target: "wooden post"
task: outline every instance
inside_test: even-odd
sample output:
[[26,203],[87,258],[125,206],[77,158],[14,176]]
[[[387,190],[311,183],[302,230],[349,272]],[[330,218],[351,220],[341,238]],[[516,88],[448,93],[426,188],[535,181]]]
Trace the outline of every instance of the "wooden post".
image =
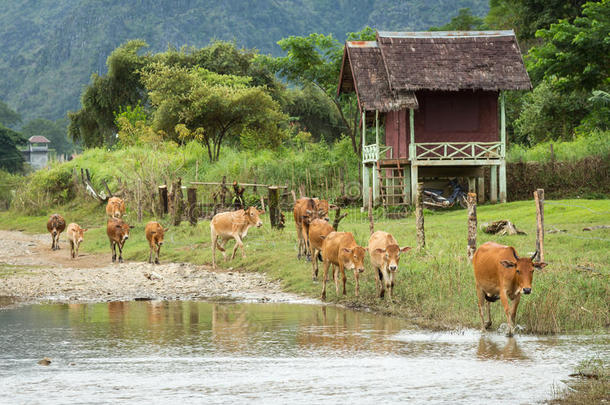
[[477,197],[476,193],[468,193],[467,201],[468,205],[468,229],[467,252],[468,258],[472,261],[473,256],[476,250],[476,246],[477,218],[476,209]]
[[[265,211],[265,207],[264,198],[262,195],[260,198],[261,208],[264,212]],[[294,194],[294,191],[293,192]]]
[[538,253],[538,260],[542,263],[544,260],[544,247],[543,243],[544,239],[544,189],[537,189],[534,193],[534,197],[536,206],[537,222],[537,227],[536,250]]
[[189,221],[191,225],[196,226],[198,217],[197,207],[197,203],[196,188],[192,187],[187,189],[188,211],[188,215]]
[[414,110],[410,108],[409,113],[409,120],[410,130],[409,154],[410,166],[411,198],[412,198],[411,203],[416,203],[418,190],[417,191],[418,181],[418,171],[416,155],[417,149],[416,151],[414,132]]
[[342,208],[338,207],[335,212],[335,217],[333,223],[333,229],[338,232],[338,228],[340,221],[348,215],[348,213],[341,214],[341,209]]
[[483,203],[485,202],[485,180],[483,176],[477,178],[477,191],[478,203],[482,204]]
[[369,224],[370,234],[372,235],[374,232],[374,224],[372,210],[373,210],[372,206],[373,206],[372,200],[373,196],[372,187],[369,187],[368,204],[368,212]]
[[416,230],[418,250],[425,248],[425,235],[424,226],[423,203],[423,182],[418,182],[417,185],[416,202],[415,206],[416,226]]
[[475,178],[473,177],[468,177],[468,192],[471,193],[475,193],[476,191],[476,187]]
[[177,181],[172,185],[173,199],[173,222],[174,226],[179,226],[181,222],[182,218],[183,208],[184,205],[183,200],[183,195],[181,181],[180,176]]
[[161,217],[166,214],[168,213],[168,194],[167,185],[162,185],[158,187],[159,193],[159,204],[160,210],[159,208],[160,215]]
[[505,102],[505,98],[504,93],[500,93],[500,124],[501,154],[501,158],[499,170],[499,198],[501,203],[506,203],[507,199],[506,176],[506,125]]
[[498,169],[496,165],[492,165],[491,167],[490,165],[490,202],[493,204],[497,203],[498,199],[497,188],[497,175]]
[[275,186],[271,186],[268,188],[269,208],[269,212],[271,227],[274,228],[279,228],[280,221],[279,194],[279,188]]

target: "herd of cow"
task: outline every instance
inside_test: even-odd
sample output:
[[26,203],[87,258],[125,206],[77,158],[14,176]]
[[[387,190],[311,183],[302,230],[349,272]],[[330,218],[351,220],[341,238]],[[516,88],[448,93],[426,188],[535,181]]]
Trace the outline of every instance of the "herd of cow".
[[[410,247],[400,247],[392,235],[383,231],[374,232],[370,237],[367,248],[358,245],[352,233],[335,231],[329,222],[329,210],[336,208],[325,200],[305,197],[296,201],[293,210],[299,245],[298,258],[306,257],[312,261],[312,279],[316,280],[318,276],[318,260],[322,261],[324,267],[321,298],[326,300],[326,285],[330,268],[335,284],[336,294],[339,295],[339,275],[343,285],[342,294],[346,295],[346,270],[352,270],[355,278],[355,295],[359,296],[359,276],[365,271],[364,260],[367,251],[373,269],[378,297],[384,298],[386,290],[391,301],[401,253],[409,251]],[[473,264],[479,312],[483,331],[491,327],[490,303],[501,299],[509,327],[508,335],[513,336],[515,317],[521,294],[530,294],[534,269],[544,268],[546,263],[535,261],[537,251],[531,258],[520,258],[514,248],[487,241],[477,249],[472,260]],[[233,259],[239,247],[245,258],[243,241],[250,227],[262,227],[260,216],[265,212],[253,207],[246,209],[216,214],[211,220],[212,266],[216,268],[216,249],[220,250],[226,261],[225,244],[233,238],[235,243],[231,257]],[[112,262],[116,261],[116,247],[119,251],[118,262],[123,263],[122,251],[131,227],[122,218],[125,212],[125,202],[117,197],[111,197],[107,205],[107,232],[112,252]],[[160,248],[163,244],[164,234],[168,230],[155,221],[149,221],[144,229],[150,248],[148,263],[159,263]],[[71,257],[76,258],[86,230],[74,222],[67,226],[67,234],[71,249]],[[59,235],[66,227],[65,220],[58,214],[52,214],[47,223],[47,228],[52,237],[52,250],[59,249]],[[488,313],[485,322],[483,310],[484,304]]]

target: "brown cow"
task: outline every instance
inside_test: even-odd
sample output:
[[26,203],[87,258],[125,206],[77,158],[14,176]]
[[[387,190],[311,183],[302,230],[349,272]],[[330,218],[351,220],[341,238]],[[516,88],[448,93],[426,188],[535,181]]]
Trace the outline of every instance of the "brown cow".
[[379,298],[384,298],[386,288],[389,293],[389,299],[392,300],[395,273],[398,269],[400,254],[409,251],[412,247],[406,247],[400,248],[396,240],[391,234],[381,231],[377,231],[370,236],[368,248],[371,259],[371,263],[375,273],[375,280]]
[[125,204],[124,200],[118,197],[110,197],[108,201],[106,208],[106,212],[109,217],[116,218],[121,218],[125,213]]
[[126,223],[121,219],[109,218],[107,224],[107,233],[110,243],[112,254],[112,262],[114,263],[116,260],[116,248],[118,245],[119,251],[119,263],[123,263],[122,255],[122,251],[124,244],[129,237],[130,228],[134,228]]
[[[473,264],[479,312],[482,323],[482,330],[488,329],[491,325],[490,303],[500,298],[503,305],[509,327],[508,336],[512,336],[514,332],[515,317],[521,293],[530,294],[532,285],[533,272],[535,268],[542,269],[548,264],[533,261],[539,252],[535,252],[531,258],[519,258],[514,248],[487,241],[479,247],[473,257]],[[483,313],[483,302],[487,304],[488,320],[485,324]],[[513,300],[510,309],[508,299]]]
[[322,246],[325,238],[330,233],[335,231],[328,221],[321,219],[314,219],[309,225],[308,238],[312,254],[312,279],[316,281],[318,274],[318,258],[322,259],[320,254],[322,250]]
[[308,237],[309,229],[309,224],[315,219],[322,219],[326,221],[329,221],[328,213],[330,209],[335,209],[336,205],[330,205],[327,200],[322,200],[314,198],[303,197],[296,201],[293,210],[293,212],[297,234],[299,242],[299,249],[297,258],[299,259],[304,255],[309,259],[311,252],[309,246],[309,241]]
[[346,295],[346,281],[345,268],[354,270],[355,284],[355,295],[359,296],[359,274],[364,272],[364,259],[366,250],[362,247],[357,245],[353,235],[348,232],[332,232],[324,238],[324,242],[322,246],[322,254],[324,266],[323,283],[323,287],[321,297],[322,301],[326,299],[326,284],[328,276],[328,268],[333,265],[333,276],[336,288],[336,294],[339,295],[338,273],[341,273],[343,285],[343,295]]
[[[264,214],[264,211],[260,211],[255,207],[250,207],[246,210],[239,210],[231,212],[227,212],[216,214],[213,218],[210,224],[213,256],[213,260],[212,264],[214,269],[216,268],[215,256],[216,248],[220,249],[226,261],[226,256],[224,246],[228,240],[235,239],[236,243],[231,256],[231,261],[234,257],[239,246],[242,252],[242,257],[245,257],[242,239],[246,237],[249,228],[253,226],[260,227],[264,225],[258,216]],[[222,243],[218,244],[218,237],[222,238]]]
[[52,214],[49,219],[47,223],[47,230],[51,233],[52,239],[52,250],[59,250],[59,237],[61,232],[63,232],[66,226],[66,222],[62,216],[58,214]]
[[78,252],[80,245],[83,241],[84,237],[84,233],[89,229],[81,228],[78,224],[74,223],[70,223],[67,228],[67,236],[70,243],[71,257],[73,259],[78,257]]
[[169,228],[163,228],[157,221],[151,221],[146,224],[145,231],[146,239],[148,240],[150,249],[148,262],[152,263],[153,252],[155,256],[154,264],[159,264],[160,249],[163,244],[164,240],[164,233],[168,231]]

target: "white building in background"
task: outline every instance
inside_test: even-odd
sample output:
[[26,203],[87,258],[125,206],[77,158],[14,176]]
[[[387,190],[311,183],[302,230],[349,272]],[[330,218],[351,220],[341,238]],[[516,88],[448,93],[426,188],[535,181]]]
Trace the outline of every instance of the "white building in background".
[[49,151],[48,144],[51,142],[46,137],[42,136],[33,136],[28,139],[29,143],[27,149],[23,151],[25,161],[31,165],[35,170],[38,170],[45,167],[48,163],[49,159]]

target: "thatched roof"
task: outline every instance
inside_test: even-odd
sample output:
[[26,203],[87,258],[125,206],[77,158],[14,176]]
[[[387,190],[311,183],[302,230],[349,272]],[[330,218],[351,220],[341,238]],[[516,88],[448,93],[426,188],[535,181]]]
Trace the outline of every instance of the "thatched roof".
[[52,142],[45,137],[40,135],[39,135],[35,136],[32,136],[28,139],[29,143],[49,143]]
[[338,93],[356,91],[361,109],[387,111],[405,108],[417,108],[417,102],[413,92],[419,90],[437,90],[444,91],[477,90],[497,91],[502,90],[530,90],[531,86],[513,30],[509,31],[461,31],[439,32],[377,32],[377,41],[351,41],[346,43]]

